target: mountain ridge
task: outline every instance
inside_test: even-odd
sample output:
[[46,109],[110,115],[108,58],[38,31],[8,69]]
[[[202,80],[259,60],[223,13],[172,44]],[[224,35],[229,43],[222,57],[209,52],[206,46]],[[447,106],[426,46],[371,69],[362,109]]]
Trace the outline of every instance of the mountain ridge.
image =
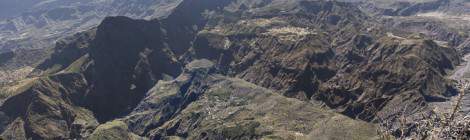
[[[0,114],[2,137],[10,138],[14,136],[37,139],[66,139],[70,138],[97,139],[166,139],[177,138],[200,139],[255,139],[268,138],[291,139],[299,138],[352,139],[377,139],[377,123],[384,121],[395,121],[392,125],[397,125],[400,116],[410,116],[412,120],[421,120],[424,115],[433,114],[431,103],[445,101],[457,93],[452,82],[445,76],[461,62],[459,52],[453,44],[442,45],[428,36],[400,36],[407,33],[391,27],[384,28],[381,21],[369,15],[351,3],[329,1],[243,0],[205,1],[184,0],[168,16],[161,19],[143,20],[120,16],[108,17],[96,28],[76,35],[72,38],[58,44],[52,55],[36,68],[34,73],[30,75],[32,82],[24,81],[20,89],[1,97]],[[60,129],[57,133],[46,134],[44,125],[51,130]],[[18,106],[26,113],[14,113]],[[14,85],[3,87],[12,90],[18,88]],[[405,135],[397,129],[395,135]],[[32,105],[43,106],[43,110]]]

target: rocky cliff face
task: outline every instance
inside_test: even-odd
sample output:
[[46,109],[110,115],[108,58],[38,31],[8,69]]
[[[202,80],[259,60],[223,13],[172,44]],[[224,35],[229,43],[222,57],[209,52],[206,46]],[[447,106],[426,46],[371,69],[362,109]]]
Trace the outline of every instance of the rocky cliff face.
[[51,53],[46,50],[42,49],[16,49],[18,50],[4,52],[0,53],[0,85],[9,84],[7,83],[17,82],[17,81],[27,77],[34,69],[37,65],[41,64],[41,61],[45,60],[46,57]]
[[[89,56],[92,61],[91,64],[85,71],[92,87],[91,92],[87,95],[87,99],[91,108],[96,112],[99,119],[105,121],[128,113],[141,99],[146,91],[152,87],[158,80],[162,80],[165,77],[175,77],[180,73],[181,69],[180,63],[176,61],[176,57],[164,41],[164,36],[158,20],[149,21],[139,20],[134,20],[124,17],[117,17],[113,18],[106,18],[98,28],[96,36],[91,45]],[[110,96],[116,96],[115,100],[108,100]]]
[[[84,40],[75,41],[84,43],[84,45],[78,44],[73,44],[72,38],[81,38],[79,37],[66,37],[73,36],[79,32],[92,32],[103,19],[108,16],[128,16],[134,18],[144,19],[161,18],[167,16],[182,0],[84,0],[80,1],[70,0],[49,0],[45,1],[37,0],[25,0],[21,1],[11,0],[5,0],[0,2],[0,54],[8,54],[12,53],[16,54],[13,60],[0,59],[0,63],[8,63],[4,65],[0,65],[0,69],[5,69],[0,72],[0,83],[9,83],[16,82],[30,73],[33,68],[49,57],[55,57],[57,61],[72,61],[84,54],[82,53],[73,54],[74,50],[70,48],[64,52],[60,52],[60,55],[74,55],[74,57],[67,58],[58,56],[58,51],[65,46],[71,45],[80,46],[86,46],[85,37],[80,37]],[[40,70],[50,70],[46,73],[66,67],[59,64],[56,67],[44,65],[32,72],[36,75],[45,72]],[[56,56],[49,56],[54,53]]]
[[[38,139],[65,139],[74,138],[97,139],[171,139],[176,138],[199,139],[256,139],[267,138],[294,139],[298,138],[351,139],[372,139],[376,136],[374,123],[383,120],[395,120],[402,114],[412,115],[430,112],[429,102],[443,101],[456,93],[445,75],[461,61],[454,46],[437,44],[430,36],[402,35],[407,33],[370,16],[352,3],[325,1],[281,0],[225,0],[221,1],[207,0],[183,0],[166,18],[149,20],[137,20],[120,16],[106,18],[97,28],[76,35],[60,43],[51,56],[36,68],[36,75],[32,74],[30,79],[3,87],[9,93],[1,93],[0,113],[2,137],[7,138],[18,137]],[[47,134],[46,130],[58,130]]]
[[[350,119],[343,116],[320,109],[312,104],[294,99],[290,99],[272,91],[236,78],[229,78],[216,74],[212,62],[205,60],[198,60],[188,64],[183,73],[173,81],[161,81],[149,91],[144,99],[134,110],[131,115],[121,120],[129,124],[130,130],[139,134],[148,135],[153,139],[165,139],[173,137],[178,137],[192,139],[251,139],[274,138],[282,139],[321,138],[328,139],[346,137],[353,139],[375,138],[372,125]],[[346,131],[356,135],[349,135],[345,133],[341,135],[332,135],[338,129],[327,129],[322,133],[317,132],[317,128],[334,127],[333,122],[337,122],[343,126]],[[356,125],[365,125],[356,129],[348,129]]]
[[[444,84],[437,86],[433,83],[445,83],[445,71],[454,67],[460,60],[455,49],[439,46],[431,40],[421,39],[409,39],[390,36],[382,31],[374,32],[374,25],[378,28],[376,24],[372,22],[360,25],[361,21],[366,21],[367,17],[358,10],[353,15],[354,9],[343,3],[327,2],[300,2],[301,5],[316,7],[317,11],[309,11],[301,6],[297,6],[289,12],[263,15],[258,12],[252,16],[247,12],[240,11],[247,17],[233,22],[227,21],[223,24],[208,27],[199,33],[188,56],[196,58],[208,58],[217,63],[219,67],[230,75],[241,78],[258,85],[279,91],[289,97],[294,97],[304,100],[320,101],[330,107],[350,116],[368,120],[381,119],[396,115],[389,111],[398,108],[403,108],[406,104],[401,107],[392,104],[405,102],[406,98],[414,98],[415,108],[408,110],[421,109],[420,104],[431,101],[444,100],[445,96],[453,93],[447,93],[451,86]],[[272,5],[268,10],[277,10]],[[260,7],[259,11],[266,10],[265,7]]]
[[5,123],[1,126],[2,132],[2,137],[6,139],[25,139],[29,138],[36,139],[56,139],[79,138],[82,136],[86,136],[94,129],[88,130],[99,125],[91,112],[82,107],[84,105],[83,101],[87,86],[85,79],[82,74],[59,74],[57,75],[35,79],[27,84],[17,89],[13,95],[2,102],[1,107],[2,123]]

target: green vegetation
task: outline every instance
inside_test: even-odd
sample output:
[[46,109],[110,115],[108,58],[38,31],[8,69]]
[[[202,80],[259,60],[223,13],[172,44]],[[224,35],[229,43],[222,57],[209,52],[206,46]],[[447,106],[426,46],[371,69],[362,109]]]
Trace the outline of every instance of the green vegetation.
[[341,139],[357,140],[372,139],[378,139],[378,136],[375,125],[365,122],[353,120],[341,115],[335,115],[328,120],[321,122],[314,126],[314,130],[309,136],[310,138]]
[[224,126],[224,128],[222,128],[222,133],[224,137],[231,139],[238,139],[245,136],[256,136],[256,128],[260,126],[260,123],[255,121],[249,121],[245,122],[242,122],[233,126],[229,126],[229,127]]
[[53,66],[49,68],[44,71],[44,74],[53,74],[61,70],[62,68],[63,70],[63,65],[59,64],[54,64]]
[[30,79],[26,79],[19,81],[18,81],[4,85],[0,87],[0,100],[6,99],[7,98],[11,96],[13,96],[19,93],[21,93],[27,90],[33,85],[37,82],[37,78],[28,78]]
[[66,68],[65,67],[64,72],[69,73],[76,73],[80,72],[83,65],[89,60],[88,55],[85,55],[79,58],[79,59],[75,61]]
[[98,126],[88,139],[91,140],[132,140],[139,139],[139,136],[136,135],[129,132],[127,125],[122,121],[118,120],[114,120]]
[[212,100],[214,100],[214,99],[226,101],[229,100],[232,93],[228,90],[221,88],[219,88],[215,90],[210,92],[208,95],[211,95],[208,97]]

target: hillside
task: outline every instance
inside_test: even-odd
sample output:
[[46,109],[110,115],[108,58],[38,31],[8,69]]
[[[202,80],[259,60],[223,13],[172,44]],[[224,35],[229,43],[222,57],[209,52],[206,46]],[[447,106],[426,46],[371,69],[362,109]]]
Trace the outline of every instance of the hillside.
[[[390,15],[364,8],[365,3],[360,1],[349,2],[304,0],[182,0],[163,16],[146,19],[137,19],[121,16],[106,17],[98,26],[58,41],[45,60],[36,64],[28,75],[0,87],[0,136],[7,139],[221,139],[383,139],[385,134],[377,133],[381,124],[387,121],[393,136],[416,136],[417,122],[439,115],[434,106],[436,102],[447,102],[460,93],[453,80],[447,77],[463,62],[461,58],[468,46],[468,34],[461,31],[469,26],[454,26],[439,19],[426,17],[416,18],[420,13],[439,10],[441,8],[418,10],[414,13]],[[4,53],[0,58],[7,60],[3,64],[16,64],[19,59],[12,53]],[[382,1],[372,1],[380,9]],[[469,130],[463,130],[459,134],[467,134]],[[425,1],[419,3],[438,3]],[[404,116],[407,122],[401,122]]]

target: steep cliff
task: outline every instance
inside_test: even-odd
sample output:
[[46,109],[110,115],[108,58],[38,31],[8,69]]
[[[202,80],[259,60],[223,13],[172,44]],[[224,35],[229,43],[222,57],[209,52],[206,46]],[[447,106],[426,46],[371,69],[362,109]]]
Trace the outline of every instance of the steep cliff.
[[[454,46],[441,44],[426,36],[411,35],[370,16],[352,3],[327,1],[279,0],[184,0],[168,15],[161,19],[141,20],[119,16],[106,18],[98,27],[59,43],[50,58],[36,68],[40,75],[31,74],[31,82],[20,82],[22,88],[14,88],[14,84],[5,88],[14,92],[0,93],[4,102],[0,105],[3,138],[17,137],[45,139],[87,138],[92,139],[168,139],[177,138],[200,139],[250,139],[273,138],[287,139],[302,138],[347,139],[364,139],[376,137],[374,123],[384,120],[395,120],[404,113],[409,116],[432,111],[429,102],[444,101],[456,92],[445,75],[460,62],[459,54]],[[45,130],[58,130],[49,134]]]

